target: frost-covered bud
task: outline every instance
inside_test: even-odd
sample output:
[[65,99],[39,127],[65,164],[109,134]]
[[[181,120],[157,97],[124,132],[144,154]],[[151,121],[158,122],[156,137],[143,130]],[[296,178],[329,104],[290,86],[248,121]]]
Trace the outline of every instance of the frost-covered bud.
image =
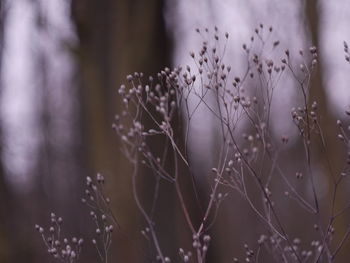
[[99,173],[98,173],[96,177],[98,183],[99,182],[100,183],[104,183],[105,180],[103,175]]
[[92,182],[92,181],[91,177],[87,176],[86,178],[86,182],[88,186],[90,186]]
[[200,247],[200,243],[198,241],[194,241],[192,245],[193,245],[193,248],[199,248]]
[[310,53],[313,54],[317,52],[317,48],[315,46],[311,46],[309,49]]
[[121,85],[118,91],[119,94],[121,95],[125,94],[125,88],[126,90],[125,85]]
[[338,138],[343,141],[345,140],[344,136],[342,134],[338,134]]
[[70,245],[67,245],[66,247],[66,251],[70,251],[69,252],[72,250]]
[[231,167],[232,167],[234,163],[233,164],[233,160],[231,160],[228,162],[228,166]]
[[207,243],[210,242],[211,238],[209,235],[205,235],[203,238],[203,241]]
[[311,66],[312,64],[312,67],[315,67],[317,64],[317,59],[313,59],[312,62]]

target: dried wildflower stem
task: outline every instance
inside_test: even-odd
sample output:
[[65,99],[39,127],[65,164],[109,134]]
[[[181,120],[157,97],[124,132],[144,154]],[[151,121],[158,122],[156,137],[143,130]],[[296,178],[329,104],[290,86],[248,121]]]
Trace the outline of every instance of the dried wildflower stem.
[[[276,232],[280,237],[288,242],[291,247],[293,252],[297,259],[300,263],[302,262],[298,254],[295,250],[289,238],[288,237],[286,232],[274,208],[269,196],[267,194],[264,188],[263,181],[262,183],[261,179],[256,173],[244,156],[240,151],[240,149],[235,139],[231,130],[230,128],[229,130],[230,135],[232,141],[243,158],[242,159],[245,164],[256,180],[264,197],[267,201],[273,215],[281,231],[281,233],[278,231]],[[269,224],[270,228],[273,224]],[[274,228],[271,229],[275,230]]]
[[[270,59],[265,59],[265,49],[272,31],[272,26],[266,35],[262,24],[255,31],[260,44],[254,55],[253,36],[250,45],[242,45],[246,55],[246,69],[242,78],[234,77],[233,88],[229,87],[231,67],[224,65],[223,60],[227,45],[227,40],[222,50],[219,42],[218,29],[216,28],[212,47],[205,40],[198,56],[193,52],[190,53],[197,71],[193,71],[189,65],[186,69],[176,68],[172,71],[166,68],[157,74],[159,84],[150,77],[150,85],[143,85],[141,80],[143,73],[137,73],[126,77],[132,88],[128,92],[121,86],[120,92],[134,126],[127,131],[120,127],[116,130],[122,137],[128,158],[134,162],[135,152],[139,151],[145,166],[151,170],[156,179],[155,184],[151,212],[146,219],[147,223],[152,225],[156,201],[158,197],[159,183],[163,179],[173,183],[186,224],[193,235],[193,250],[199,263],[205,262],[207,247],[201,239],[205,233],[214,223],[221,200],[220,185],[235,189],[247,202],[249,206],[266,227],[273,244],[265,245],[275,260],[285,262],[305,262],[311,259],[312,251],[300,251],[299,241],[292,242],[290,236],[294,233],[287,233],[284,224],[280,218],[271,196],[275,176],[279,176],[287,189],[285,193],[303,209],[317,217],[317,222],[321,227],[320,201],[317,192],[312,165],[311,139],[315,133],[319,136],[323,151],[327,153],[326,142],[315,112],[316,105],[309,105],[309,90],[311,73],[317,62],[317,51],[315,47],[310,47],[311,63],[308,64],[301,50],[300,72],[293,68],[288,50],[284,51],[287,57],[281,60],[281,65]],[[293,120],[300,133],[305,155],[305,164],[312,193],[312,202],[308,201],[282,170],[279,157],[280,150],[270,130],[271,114],[275,91],[281,80],[286,66],[290,70],[292,77],[296,82],[302,95],[302,107],[292,111]],[[189,160],[189,141],[191,137],[191,123],[202,106],[218,123],[218,131],[221,137],[216,163],[214,180],[207,205],[203,211],[203,217],[198,227],[194,224],[183,194],[178,166],[183,163],[191,177],[194,194],[199,202],[193,168]],[[348,209],[335,213],[335,197],[339,186],[330,161],[326,155],[328,168],[333,177],[334,189],[334,196],[331,202],[331,216],[324,231],[320,227],[321,245],[318,240],[313,246],[319,251],[315,255],[315,261],[327,259],[330,263],[332,254],[330,248],[334,219],[343,214]],[[161,157],[154,156],[147,144],[147,136],[165,136],[167,146],[170,150],[165,149]],[[247,136],[248,149],[237,137],[236,129],[242,120],[248,122],[254,134]],[[172,120],[175,111],[179,123],[183,125],[184,139],[183,145],[176,137]],[[262,208],[257,205],[250,193],[250,177],[257,187]],[[140,122],[143,111],[151,119],[154,128],[146,132]],[[252,99],[243,91],[252,84],[248,80],[248,76],[256,80],[251,91],[255,95]],[[174,163],[174,172],[168,172],[164,161],[171,157]],[[345,142],[350,137],[342,130],[338,137]],[[130,114],[129,105],[135,107],[135,115]],[[226,160],[233,153],[236,162]],[[136,195],[142,214],[146,213]],[[282,136],[282,143],[288,142],[288,138]],[[247,257],[252,261],[252,253],[248,251]],[[278,40],[272,44],[274,49],[278,44]],[[297,172],[296,175],[299,180],[303,176]],[[182,257],[185,261],[185,253],[181,252]],[[168,257],[163,257],[164,261],[169,261]],[[259,255],[262,246],[258,245]],[[212,212],[214,218],[209,220]],[[255,262],[260,259],[256,255]]]
[[[318,199],[315,186],[313,173],[311,165],[310,140],[311,142],[311,131],[310,129],[311,125],[309,117],[309,113],[308,98],[304,85],[304,82],[299,82],[303,97],[305,110],[306,114],[306,124],[307,130],[306,139],[304,139],[304,144],[307,162],[308,172],[310,176],[312,191],[313,193],[316,212],[317,213],[319,212],[319,208]],[[309,76],[308,74],[308,82],[306,83],[309,83],[310,74]]]
[[[179,155],[186,166],[190,166],[189,165],[186,159],[183,155],[182,153],[175,142],[173,137],[172,134],[168,133],[170,132],[166,130],[164,132],[168,137],[171,142],[172,146],[176,151]],[[154,122],[158,127],[162,127],[161,126],[159,123],[144,104],[142,101],[143,100],[139,98],[139,102],[143,109]]]
[[195,229],[193,225],[187,208],[183,197],[182,192],[180,188],[178,177],[179,176],[178,169],[178,160],[176,152],[174,153],[175,179],[176,180],[174,180],[176,192],[179,199],[181,208],[186,220],[188,226],[193,234],[195,233]]
[[[172,70],[166,68],[157,74],[157,80],[150,76],[148,84],[144,86],[143,73],[136,73],[126,76],[130,90],[123,84],[118,91],[122,97],[125,110],[117,116],[113,127],[121,139],[123,152],[133,166],[132,179],[133,195],[137,206],[147,225],[145,231],[141,231],[155,251],[155,261],[169,263],[171,259],[164,255],[156,232],[155,213],[162,179],[173,184],[187,230],[192,236],[193,241],[191,250],[179,249],[179,256],[184,263],[192,262],[205,263],[210,239],[207,233],[216,221],[220,204],[229,192],[222,194],[221,189],[236,190],[266,229],[266,235],[260,235],[256,249],[252,250],[245,243],[246,255],[246,262],[265,260],[263,252],[267,251],[275,262],[293,263],[322,262],[333,263],[350,235],[350,225],[344,232],[339,243],[335,241],[334,230],[335,219],[345,215],[350,207],[350,203],[336,212],[338,192],[344,177],[349,171],[350,160],[349,139],[350,126],[345,130],[341,121],[337,121],[339,132],[338,137],[348,149],[347,162],[344,166],[340,175],[333,174],[336,170],[332,165],[327,147],[328,141],[324,136],[317,112],[317,102],[310,103],[309,93],[311,76],[318,56],[316,47],[310,47],[311,64],[300,50],[301,60],[300,71],[292,65],[289,50],[284,51],[287,57],[281,59],[282,65],[267,57],[266,50],[271,36],[272,26],[266,31],[261,23],[255,30],[256,43],[252,35],[250,45],[243,44],[246,61],[246,67],[242,78],[230,76],[231,67],[224,64],[224,57],[228,42],[228,32],[223,47],[220,45],[218,29],[214,27],[214,41],[203,41],[202,48],[198,54],[190,53],[195,66],[195,71],[188,65],[184,71],[181,67]],[[282,150],[271,131],[272,111],[275,91],[287,67],[302,96],[301,106],[292,110],[292,121],[300,132],[300,140],[305,158],[301,168],[307,172],[307,184],[312,187],[310,201],[288,176],[289,171],[283,172],[280,156]],[[215,164],[210,192],[206,202],[200,202],[196,183],[194,166],[189,155],[192,121],[203,108],[215,121],[219,138],[216,156],[212,159]],[[103,189],[104,177],[98,174],[96,183],[88,176],[86,194],[82,200],[91,209],[90,214],[95,225],[97,238],[92,240],[101,262],[108,263],[108,255],[112,242],[113,225],[122,233],[119,223],[109,205],[109,198],[105,196]],[[316,240],[312,241],[310,250],[303,250],[300,239],[294,237],[292,232],[287,232],[286,223],[282,221],[281,212],[272,195],[277,177],[280,179],[288,197],[315,219]],[[35,226],[50,254],[64,263],[76,263],[79,257],[82,241],[63,239],[64,247],[60,247],[61,227],[59,221],[53,213],[51,217],[52,224],[47,235],[42,227]],[[325,220],[323,210],[324,200],[319,197],[315,182],[315,174],[312,166],[314,161],[313,149],[314,143],[320,144],[333,185],[332,194],[329,198],[330,206]],[[154,178],[154,184],[149,213],[140,198],[138,186],[139,168],[141,164],[149,170]],[[201,221],[197,225],[193,220],[191,211],[185,197],[179,167],[184,167],[191,179],[192,189],[201,212]],[[164,150],[159,153],[153,152],[153,147],[148,140],[155,137],[164,140]],[[244,141],[240,140],[238,131],[242,122],[251,134],[243,134]],[[344,42],[345,60],[350,61],[348,45]],[[282,135],[282,143],[288,143],[288,137]],[[296,179],[302,179],[302,172],[296,172]],[[279,45],[279,41],[274,41],[272,50]],[[127,119],[127,125],[121,122],[120,118]],[[185,136],[177,136],[182,129]],[[350,117],[350,109],[344,112]],[[197,32],[206,40],[198,28]],[[151,120],[145,125],[145,119]]]
[[350,226],[348,226],[347,230],[342,239],[341,242],[340,242],[335,250],[332,255],[331,258],[334,262],[335,258],[341,249],[348,238],[350,234]]
[[[243,109],[246,115],[254,128],[259,135],[262,140],[264,150],[263,153],[263,160],[264,160],[265,154],[266,152],[271,162],[272,161],[277,171],[287,185],[290,190],[295,195],[296,199],[302,206],[306,208],[306,210],[312,213],[317,213],[317,210],[313,207],[299,194],[286,177],[282,170],[277,162],[277,158],[273,157],[271,152],[266,146],[265,136],[262,133],[256,126],[252,116],[250,114],[245,107],[242,106]],[[262,174],[263,166],[264,161],[261,162],[262,164],[260,170],[260,174]],[[269,179],[266,184],[267,187],[271,179]],[[227,128],[230,129],[230,127]]]
[[[208,219],[209,214],[211,210],[212,206],[214,202],[214,198],[217,191],[218,187],[220,183],[220,180],[217,179],[215,183],[212,191],[211,192],[211,197],[210,199],[206,210],[201,223],[197,231],[197,235],[201,235],[205,225]],[[217,178],[221,177],[220,176],[217,172]]]
[[162,262],[163,263],[165,263],[165,258],[160,247],[160,246],[154,227],[153,222],[144,209],[139,199],[138,195],[137,186],[136,187],[137,181],[136,183],[138,172],[138,157],[135,157],[134,161],[133,162],[134,168],[132,176],[132,181],[134,197],[136,203],[138,208],[142,214],[148,225],[152,238],[153,243],[157,252],[157,254],[160,258]]

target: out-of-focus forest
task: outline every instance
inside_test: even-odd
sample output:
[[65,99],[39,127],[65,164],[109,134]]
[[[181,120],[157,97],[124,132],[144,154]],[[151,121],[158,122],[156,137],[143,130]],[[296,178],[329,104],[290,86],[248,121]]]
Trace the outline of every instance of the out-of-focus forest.
[[[64,218],[64,233],[85,238],[81,262],[96,262],[96,253],[89,239],[94,230],[93,223],[88,220],[89,211],[80,201],[84,191],[85,178],[100,172],[107,178],[106,189],[111,199],[112,207],[122,228],[122,233],[116,232],[112,247],[112,262],[150,262],[144,254],[147,244],[140,233],[145,224],[135,204],[130,177],[131,168],[126,158],[122,155],[117,137],[111,127],[116,113],[120,111],[121,102],[117,95],[118,88],[125,80],[126,75],[133,72],[143,72],[146,76],[153,75],[166,66],[185,65],[189,63],[188,52],[199,48],[195,27],[217,27],[230,33],[232,46],[227,50],[226,59],[232,63],[233,70],[240,73],[241,47],[260,22],[273,27],[281,46],[295,51],[316,44],[321,55],[320,66],[312,79],[310,95],[323,105],[321,114],[326,138],[336,131],[335,121],[344,117],[341,110],[350,102],[348,75],[349,68],[343,58],[342,41],[350,38],[348,30],[350,6],[346,1],[241,1],[103,0],[0,0],[0,238],[0,262],[50,262],[50,258],[34,225],[48,222],[51,211]],[[240,202],[234,194],[220,207],[220,216],[211,232],[216,241],[210,249],[208,262],[224,262],[242,249],[244,244],[237,243],[236,236],[244,237],[248,243],[255,239],[254,232],[245,231],[242,225],[251,224],[250,231],[256,224],[250,210],[243,207],[239,215],[229,207],[238,206]],[[168,256],[175,257],[178,248],[187,243],[179,206],[172,187],[164,183],[158,205],[158,232]],[[210,188],[202,172],[209,168],[215,157],[216,128],[208,121],[194,120],[198,133],[190,142],[195,174],[200,186],[200,194],[205,196]],[[280,121],[290,115],[290,107],[300,98],[292,92],[276,93],[278,99],[273,112],[273,127],[277,137],[281,134],[295,134],[291,127],[282,125]],[[337,143],[330,144],[328,153],[336,171],[340,171],[342,165],[337,157],[344,153]],[[321,148],[315,153],[318,173],[326,169],[324,153]],[[146,203],[154,183],[144,180],[141,187]],[[328,179],[321,176],[319,183],[325,197],[330,193]],[[303,149],[292,144],[289,150],[294,151],[296,163]],[[345,263],[350,250],[346,249],[337,260]],[[284,219],[291,223],[300,220],[294,215],[284,215]],[[293,163],[282,157],[284,167],[293,167]],[[162,145],[155,140],[153,147],[161,151]],[[293,83],[286,82],[285,87],[293,87]],[[349,194],[345,192],[342,198],[349,198]],[[345,224],[339,222],[339,229]]]

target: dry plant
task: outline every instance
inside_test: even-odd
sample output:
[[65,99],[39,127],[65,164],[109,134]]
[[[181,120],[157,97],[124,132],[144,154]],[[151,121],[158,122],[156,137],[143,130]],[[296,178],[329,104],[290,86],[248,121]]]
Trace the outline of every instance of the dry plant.
[[[320,198],[316,182],[313,159],[314,148],[320,148],[327,153],[327,145],[335,142],[326,142],[318,109],[321,105],[308,96],[313,72],[317,65],[318,56],[316,46],[292,55],[288,49],[278,61],[269,58],[280,43],[270,40],[274,30],[260,25],[248,44],[242,45],[245,56],[245,74],[236,77],[224,60],[229,37],[228,33],[223,34],[215,27],[213,32],[196,30],[203,40],[200,52],[190,52],[194,67],[165,68],[154,77],[146,77],[140,72],[127,76],[127,84],[118,88],[125,109],[116,117],[113,127],[120,139],[122,151],[133,166],[131,177],[135,202],[147,226],[141,231],[154,249],[152,262],[206,262],[208,249],[213,240],[208,232],[215,222],[220,204],[231,191],[238,192],[264,226],[265,232],[256,238],[254,248],[244,244],[246,257],[242,259],[232,258],[233,262],[262,262],[263,255],[268,255],[272,262],[335,262],[350,233],[350,224],[339,238],[335,238],[335,221],[344,216],[348,210],[349,204],[340,209],[337,198],[340,185],[345,181],[349,171],[350,156],[349,147],[349,127],[337,120],[338,134],[334,134],[334,139],[342,141],[347,152],[342,172],[336,175],[330,168],[329,177],[332,194],[327,198]],[[219,153],[214,167],[208,172],[211,186],[199,225],[193,220],[194,215],[187,204],[180,176],[192,176],[193,191],[197,197],[196,179],[189,155],[189,141],[191,137],[191,120],[203,109],[215,119],[220,131]],[[271,130],[271,111],[275,90],[280,87],[282,78],[292,78],[302,97],[302,103],[291,110],[291,120],[299,132],[299,141],[303,147],[304,160],[299,171],[292,171],[296,175],[291,178],[291,171],[284,168],[280,161],[280,153],[290,139],[283,135],[277,141]],[[188,230],[193,238],[191,247],[173,248],[178,250],[178,258],[169,258],[163,251],[154,217],[160,184],[163,180],[173,185]],[[108,252],[111,247],[113,229],[120,228],[103,191],[104,177],[99,174],[96,179],[87,178],[85,197],[81,200],[91,209],[91,216],[96,225],[96,237],[92,241],[96,246],[101,262],[108,262]],[[313,224],[307,228],[313,241],[306,244],[292,232],[288,230],[281,214],[288,214],[289,202],[295,202],[299,210],[309,216]],[[145,207],[137,184],[141,178],[140,169],[150,169],[155,179],[152,207]],[[65,262],[76,262],[66,257],[66,247],[60,252],[53,237],[48,241],[43,229],[38,227],[51,254]],[[152,143],[155,139],[163,145],[164,153],[158,154],[153,150]],[[71,258],[80,252],[80,240],[77,248],[70,251]],[[348,45],[344,42],[346,60],[349,61]],[[286,151],[291,162],[295,153]],[[52,232],[59,231],[58,224]],[[350,116],[350,108],[345,113]]]

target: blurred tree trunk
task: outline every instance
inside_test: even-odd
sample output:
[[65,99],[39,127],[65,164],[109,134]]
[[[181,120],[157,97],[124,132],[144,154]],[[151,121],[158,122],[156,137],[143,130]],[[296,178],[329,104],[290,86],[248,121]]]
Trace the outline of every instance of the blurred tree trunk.
[[[338,156],[342,156],[342,152],[337,141],[333,143],[337,138],[337,132],[336,119],[331,110],[330,109],[330,103],[327,98],[326,89],[323,78],[324,66],[324,60],[322,56],[322,50],[319,49],[320,43],[320,39],[319,32],[322,30],[320,22],[321,18],[319,3],[317,0],[306,1],[306,10],[307,20],[310,36],[311,43],[317,47],[318,47],[318,65],[311,80],[309,99],[309,108],[315,100],[319,106],[317,110],[320,116],[319,120],[321,124],[326,144],[326,153],[319,143],[317,143],[318,147],[312,154],[314,155],[313,160],[323,164],[324,173],[328,175],[328,179],[330,195],[333,188],[333,184],[331,178],[330,169],[334,176],[337,176],[340,172],[342,165],[341,158]],[[329,159],[331,167],[327,164]]]
[[[12,205],[11,199],[11,195],[5,180],[5,175],[2,163],[0,161],[0,262],[13,262],[14,257],[13,257],[15,249],[16,249],[13,242],[14,233],[11,229],[10,221],[14,219],[10,217],[12,214],[11,211]],[[0,146],[0,153],[2,153],[2,150]],[[1,135],[0,138],[1,141]]]
[[[14,219],[11,216],[13,215],[11,210],[12,208],[12,196],[8,187],[5,177],[5,173],[3,159],[3,148],[2,125],[4,121],[0,120],[0,262],[11,262],[14,258],[15,249],[14,240],[14,234],[10,227],[11,227],[10,221]],[[2,70],[2,63],[4,43],[5,23],[6,17],[5,2],[0,0],[0,73]],[[0,85],[0,97],[2,93],[1,84]],[[3,81],[0,75],[0,83]]]
[[[311,43],[318,48],[318,65],[311,82],[309,98],[309,107],[315,100],[319,104],[318,110],[321,125],[326,144],[326,151],[318,144],[318,148],[311,153],[314,157],[312,159],[322,165],[323,172],[325,175],[328,185],[328,194],[324,196],[325,200],[331,200],[334,188],[334,183],[331,176],[338,177],[343,168],[344,160],[341,156],[345,156],[346,152],[341,148],[341,144],[337,139],[337,131],[336,118],[332,112],[330,102],[327,98],[326,88],[324,84],[324,76],[325,68],[324,63],[326,60],[322,56],[322,50],[320,50],[320,33],[322,30],[322,25],[320,21],[322,20],[322,14],[320,11],[320,2],[316,0],[305,1],[305,3],[307,22],[311,39]],[[335,227],[337,231],[335,242],[340,242],[347,229],[348,221],[343,218],[335,222]],[[339,211],[347,204],[346,199],[346,193],[340,192],[337,197],[337,201],[335,211]],[[342,262],[348,258],[350,251],[343,251],[336,259]],[[330,209],[327,205],[324,209]],[[320,180],[324,180],[322,177]]]
[[[12,205],[11,204],[11,195],[5,180],[5,175],[3,166],[2,159],[0,159],[0,262],[12,262],[15,248],[13,244],[11,236],[13,237],[14,235],[13,231],[10,228],[10,223],[13,218],[11,218],[12,213],[11,212]],[[0,146],[0,154],[2,154],[2,147]],[[0,133],[0,145],[2,142],[1,135]]]
[[[9,255],[13,249],[10,245],[9,240],[8,222],[10,215],[8,212],[9,206],[10,197],[9,192],[6,185],[2,154],[3,152],[3,142],[1,134],[2,134],[2,120],[0,126],[0,262],[7,262],[10,260]],[[4,42],[4,27],[5,19],[4,2],[0,0],[0,72],[2,68],[2,58]],[[2,91],[0,88],[0,95]]]
[[[69,73],[65,73],[65,68],[56,73],[65,79],[56,80],[53,62],[55,54],[50,52],[69,53],[59,41],[65,41],[64,34],[56,33],[55,24],[47,9],[48,7],[44,0],[31,0],[36,25],[32,30],[37,35],[31,44],[35,49],[32,55],[35,62],[36,83],[35,87],[37,95],[35,109],[35,123],[38,130],[37,138],[39,142],[35,158],[34,178],[35,182],[30,194],[21,196],[21,216],[27,215],[30,225],[39,224],[48,220],[51,212],[63,217],[64,221],[63,231],[64,235],[81,235],[87,225],[81,214],[85,209],[79,201],[83,191],[85,171],[81,161],[82,151],[80,143],[80,133],[75,130],[79,125],[78,108],[70,104],[76,103],[73,98],[76,92],[74,88],[76,83],[70,79]],[[27,262],[48,261],[50,257],[41,243],[39,252],[33,244],[37,245],[41,238],[35,234],[34,236],[28,235],[27,241],[30,245],[28,250],[31,257],[27,256]],[[31,234],[35,230],[31,229],[26,225],[22,232]],[[56,106],[62,104],[70,110],[62,109]],[[51,47],[56,45],[60,47],[58,51]],[[62,94],[68,97],[62,103]],[[53,34],[58,40],[51,39]],[[24,233],[20,240],[25,240]],[[31,242],[29,238],[33,238],[35,242]]]
[[340,145],[337,141],[337,131],[336,118],[332,112],[330,102],[327,98],[326,88],[324,84],[324,74],[325,68],[324,64],[325,60],[322,56],[322,50],[319,49],[320,43],[320,33],[322,30],[320,22],[322,18],[321,19],[320,7],[317,0],[312,0],[310,1],[306,1],[306,11],[308,26],[311,37],[311,43],[317,47],[319,56],[318,59],[318,66],[314,73],[311,81],[309,101],[309,106],[316,100],[319,106],[318,110],[320,117],[320,121],[325,137],[327,152],[322,149],[318,149],[318,153],[315,153],[321,160],[324,164],[324,168],[327,173],[329,173],[329,167],[327,167],[327,162],[325,158],[327,157],[332,165],[332,171],[335,176],[339,174],[343,166],[343,160],[338,156],[342,156],[346,153],[341,150]]
[[[311,43],[317,47],[319,55],[318,60],[318,65],[315,71],[311,81],[309,99],[309,106],[316,100],[319,106],[318,110],[321,117],[320,121],[323,126],[325,135],[328,142],[332,141],[332,135],[334,138],[335,132],[336,122],[334,117],[329,109],[329,102],[326,97],[326,88],[324,84],[323,77],[324,66],[322,62],[322,50],[319,49],[320,44],[319,31],[321,31],[320,18],[319,8],[317,0],[306,1],[307,28],[309,29]],[[339,162],[336,162],[336,159],[338,159],[334,153],[338,152],[336,144],[332,144],[328,143],[329,153],[327,153],[331,159],[332,163],[337,163],[339,166]],[[323,151],[320,148],[319,151]]]
[[[89,167],[89,174],[100,172],[105,173],[110,180],[107,185],[113,201],[116,214],[124,231],[133,240],[140,239],[141,221],[140,214],[135,207],[131,189],[130,167],[120,152],[116,136],[111,127],[114,114],[120,113],[120,104],[117,98],[117,91],[119,87],[125,80],[126,75],[132,72],[143,72],[145,76],[154,74],[169,62],[168,57],[167,40],[163,18],[163,1],[159,0],[146,1],[136,0],[124,0],[118,1],[72,0],[72,15],[78,33],[79,43],[77,54],[81,79],[81,112],[83,119],[83,135],[86,163]],[[140,262],[147,259],[134,248],[140,244],[131,244],[122,239],[118,239],[113,249],[123,262]],[[151,188],[150,182],[145,181],[142,190]]]

